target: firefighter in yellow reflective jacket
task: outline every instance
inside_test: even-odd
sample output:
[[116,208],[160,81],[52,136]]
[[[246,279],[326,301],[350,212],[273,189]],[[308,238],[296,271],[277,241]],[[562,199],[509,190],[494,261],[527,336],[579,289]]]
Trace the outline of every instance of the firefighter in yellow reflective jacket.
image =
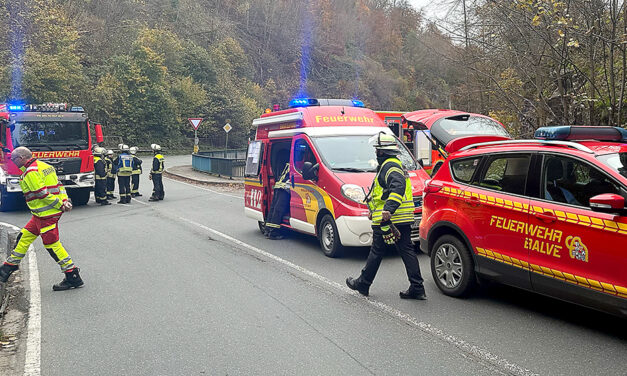
[[395,247],[402,259],[410,282],[409,290],[399,292],[402,299],[412,299],[425,300],[426,297],[419,265],[411,239],[411,225],[413,221],[414,204],[410,179],[403,169],[401,161],[397,157],[400,151],[395,136],[381,132],[371,138],[371,142],[375,148],[379,166],[367,199],[372,221],[373,237],[371,249],[367,261],[358,278],[347,278],[346,282],[349,288],[356,290],[363,295],[367,296],[383,257],[389,247]]
[[159,201],[164,199],[164,191],[162,175],[164,170],[164,158],[161,152],[161,146],[157,144],[152,144],[151,147],[153,151],[154,155],[152,166],[150,173],[149,178],[153,183],[153,192],[148,201]]
[[290,175],[289,156],[287,156],[288,162],[286,162],[279,177],[276,181],[273,188],[273,195],[267,221],[265,225],[266,229],[266,237],[272,240],[278,240],[283,238],[281,231],[281,225],[284,215],[289,212],[290,198]]
[[79,270],[59,240],[58,222],[63,212],[69,212],[72,208],[65,189],[58,179],[54,167],[33,158],[30,150],[24,147],[18,147],[12,152],[11,159],[16,166],[22,171],[19,182],[27,204],[32,214],[32,218],[19,233],[16,246],[9,256],[0,268],[0,282],[6,282],[13,271],[17,270],[29,247],[37,237],[41,236],[45,248],[61,268],[65,275],[63,281],[53,286],[53,290],[58,291],[79,287],[84,284],[79,274]]
[[95,181],[94,194],[96,203],[103,205],[110,205],[107,198],[106,191],[106,178],[107,180],[106,164],[104,159],[105,149],[101,147],[95,147],[94,150],[94,159]]
[[128,145],[123,144],[120,146],[121,152],[114,161],[114,166],[116,166],[120,199],[117,203],[120,204],[128,204],[131,202],[130,181],[132,173],[132,163],[133,157],[129,153],[129,149]]
[[114,154],[113,150],[107,150],[106,157],[104,158],[105,162],[106,170],[107,174],[106,185],[106,191],[107,199],[115,199],[114,193],[115,183],[115,178],[117,173],[117,169],[114,165]]
[[134,146],[130,148],[130,152],[133,157],[132,164],[131,187],[131,197],[138,197],[143,196],[139,192],[139,188],[140,176],[142,173],[142,160],[136,156],[138,148]]

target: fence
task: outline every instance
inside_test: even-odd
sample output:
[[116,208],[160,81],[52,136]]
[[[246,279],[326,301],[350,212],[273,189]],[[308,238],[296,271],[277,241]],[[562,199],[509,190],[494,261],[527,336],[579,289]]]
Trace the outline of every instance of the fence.
[[244,177],[244,174],[246,162],[246,149],[239,149],[237,150],[216,151],[210,152],[203,152],[192,154],[192,165],[193,169],[204,172],[230,177]]

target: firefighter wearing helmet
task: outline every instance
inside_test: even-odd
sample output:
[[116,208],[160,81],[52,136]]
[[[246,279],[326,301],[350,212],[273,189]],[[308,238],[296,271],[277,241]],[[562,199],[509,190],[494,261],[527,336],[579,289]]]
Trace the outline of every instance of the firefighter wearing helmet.
[[407,273],[410,284],[409,289],[399,294],[402,299],[412,299],[425,300],[426,297],[419,265],[411,239],[411,225],[413,221],[414,206],[411,181],[403,168],[401,161],[397,157],[400,152],[397,141],[393,135],[381,132],[371,138],[369,142],[375,147],[377,159],[379,165],[371,189],[366,198],[370,212],[372,222],[373,238],[369,255],[367,261],[358,278],[349,277],[346,281],[347,286],[365,296],[369,295],[369,289],[375,277],[383,257],[389,247],[394,247],[401,256]]
[[133,158],[129,151],[129,146],[123,143],[120,148],[121,152],[119,156],[115,159],[114,164],[117,170],[118,185],[120,198],[117,204],[129,204],[131,201],[130,182],[132,171],[132,162]]
[[142,165],[142,160],[136,156],[138,149],[136,146],[130,148],[130,152],[133,157],[132,165],[131,186],[131,197],[136,197],[143,196],[139,193],[139,189],[140,175],[142,174],[142,170],[141,163]]
[[104,148],[97,146],[99,147],[95,147],[93,152],[95,175],[95,184],[94,191],[95,201],[101,205],[110,205],[107,199],[106,190],[107,167],[104,159],[104,155],[106,151]]
[[159,201],[164,199],[164,190],[162,176],[164,169],[164,158],[161,152],[161,146],[157,144],[152,144],[151,148],[153,151],[154,156],[152,166],[150,173],[149,178],[153,183],[153,191],[152,195],[149,199],[149,201]]
[[107,174],[106,185],[106,193],[107,199],[113,199],[117,198],[114,195],[115,179],[117,172],[117,168],[114,164],[114,154],[113,150],[108,150],[104,159],[106,167]]

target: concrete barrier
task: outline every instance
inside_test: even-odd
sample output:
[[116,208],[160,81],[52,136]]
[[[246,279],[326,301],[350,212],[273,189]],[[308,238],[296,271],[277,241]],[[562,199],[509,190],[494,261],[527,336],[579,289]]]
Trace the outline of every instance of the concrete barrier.
[[[18,233],[13,226],[5,225],[7,224],[0,223],[0,263],[3,262],[13,249]],[[5,311],[8,300],[7,288],[6,283],[0,283],[0,319]]]

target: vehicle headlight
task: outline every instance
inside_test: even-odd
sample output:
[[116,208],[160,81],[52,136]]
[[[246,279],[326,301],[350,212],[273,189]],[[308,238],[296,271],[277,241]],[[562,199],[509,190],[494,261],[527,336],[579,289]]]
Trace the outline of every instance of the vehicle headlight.
[[341,191],[344,197],[361,204],[365,204],[364,203],[366,196],[363,188],[357,185],[351,184],[346,184],[342,186]]

